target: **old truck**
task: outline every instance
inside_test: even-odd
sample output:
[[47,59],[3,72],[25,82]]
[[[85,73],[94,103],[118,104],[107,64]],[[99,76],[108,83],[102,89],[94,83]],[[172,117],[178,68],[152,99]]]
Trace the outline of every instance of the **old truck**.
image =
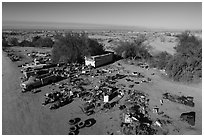
[[36,77],[38,76],[33,76],[29,77],[29,78],[28,80],[24,82],[20,85],[22,89],[22,92],[28,91],[38,87],[40,87],[44,85],[49,84],[53,82],[56,82],[58,80],[59,76],[52,74],[48,74],[50,73],[46,74]]
[[26,79],[27,77],[27,79],[31,76],[33,76],[46,74],[52,72],[48,69],[42,69],[40,70],[35,70],[27,71],[23,72],[23,73]]

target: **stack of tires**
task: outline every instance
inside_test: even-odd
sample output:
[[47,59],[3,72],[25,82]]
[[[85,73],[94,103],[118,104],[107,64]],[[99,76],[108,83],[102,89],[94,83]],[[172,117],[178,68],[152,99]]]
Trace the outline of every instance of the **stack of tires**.
[[85,127],[89,127],[93,125],[95,122],[95,120],[93,119],[88,119],[84,121],[80,121],[82,120],[79,118],[73,118],[75,119],[70,119],[69,122],[70,127],[71,126],[69,130],[69,135],[75,135],[79,134],[79,129],[81,129]]

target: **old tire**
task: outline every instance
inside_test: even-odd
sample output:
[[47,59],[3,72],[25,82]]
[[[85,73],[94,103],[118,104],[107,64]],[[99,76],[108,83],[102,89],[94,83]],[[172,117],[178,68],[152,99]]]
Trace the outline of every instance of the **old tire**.
[[79,128],[83,128],[85,126],[85,122],[82,121],[77,124],[77,125]]
[[77,128],[76,126],[72,126],[71,128],[70,126],[70,132],[74,132],[78,129]]
[[75,132],[69,132],[69,135],[76,135]]
[[69,122],[70,125],[74,125],[78,123],[81,119],[79,118],[73,118],[75,119],[70,119]]
[[92,123],[89,119],[88,122],[87,120],[85,126],[88,127],[89,127],[93,124]]

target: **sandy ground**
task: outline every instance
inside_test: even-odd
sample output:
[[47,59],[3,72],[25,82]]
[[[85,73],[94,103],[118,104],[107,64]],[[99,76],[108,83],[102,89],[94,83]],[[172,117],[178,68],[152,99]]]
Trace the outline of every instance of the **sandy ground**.
[[[19,68],[7,57],[6,58],[3,52],[2,61],[3,70],[2,83],[2,121],[2,128],[3,134],[59,134],[67,134],[67,130],[66,123],[71,114],[67,112],[69,112],[70,108],[65,107],[58,111],[54,112],[50,112],[50,110],[45,108],[41,106],[42,99],[44,92],[34,95],[30,93],[26,94],[21,93],[20,84],[20,76],[21,76]],[[44,90],[48,90],[46,87]]]
[[173,55],[175,53],[175,49],[174,48],[177,44],[176,39],[175,37],[167,36],[163,36],[164,40],[163,42],[162,42],[160,37],[155,37],[157,38],[150,39],[146,42],[148,42],[148,46],[149,44],[152,48],[151,52],[153,55],[158,53],[159,52],[165,51],[168,52],[168,53]]
[[[85,128],[81,129],[79,134],[84,135],[88,134],[89,135],[93,134],[98,135],[112,133],[116,134],[120,134],[120,111],[116,108],[105,113],[97,113],[93,115],[89,116],[83,114],[79,106],[81,105],[81,101],[79,100],[53,111],[49,110],[48,106],[44,107],[41,104],[44,98],[43,99],[44,94],[51,91],[51,90],[56,88],[50,85],[42,87],[42,91],[36,94],[28,93],[21,93],[20,85],[20,75],[21,77],[20,69],[16,65],[20,63],[12,63],[5,53],[2,53],[2,113],[2,134],[29,135],[55,135],[68,134],[69,130],[68,120],[72,118],[79,117],[83,120],[90,118],[95,118],[97,122],[93,126],[89,128]],[[122,63],[123,67],[130,72],[137,71],[143,73],[146,77],[150,77],[153,81],[150,83],[143,83],[139,85],[135,85],[134,88],[138,90],[141,90],[149,94],[150,102],[150,109],[158,105],[162,111],[169,116],[170,116],[174,124],[170,126],[168,130],[168,134],[202,134],[202,84],[191,85],[187,85],[165,80],[160,77],[160,73],[157,71],[152,69],[150,70],[146,70],[135,66]],[[179,95],[189,95],[194,97],[195,107],[190,107],[180,104],[172,102],[165,100],[163,106],[160,106],[159,100],[166,91]],[[180,121],[179,117],[182,112],[196,111],[196,125],[193,127],[189,126],[187,123]],[[155,114],[151,114],[153,118],[159,118],[159,116]],[[118,81],[122,83],[129,84],[125,80]],[[109,66],[117,67],[117,62]],[[122,68],[121,73],[125,72]],[[151,75],[154,71],[155,75]]]

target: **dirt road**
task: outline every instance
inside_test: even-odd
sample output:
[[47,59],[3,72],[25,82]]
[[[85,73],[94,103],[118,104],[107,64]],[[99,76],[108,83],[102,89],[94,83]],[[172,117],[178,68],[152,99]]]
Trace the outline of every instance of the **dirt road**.
[[[63,116],[65,115],[63,114],[68,112],[65,110],[67,109],[61,110],[63,112],[50,113],[50,110],[42,107],[41,105],[43,93],[35,94],[36,95],[30,94],[31,93],[25,94],[21,93],[20,86],[19,87],[20,81],[20,72],[16,65],[3,53],[2,58],[2,114],[2,133],[5,134],[67,134],[65,125],[63,125],[65,120],[67,120],[68,115]],[[56,117],[61,117],[60,119]]]

